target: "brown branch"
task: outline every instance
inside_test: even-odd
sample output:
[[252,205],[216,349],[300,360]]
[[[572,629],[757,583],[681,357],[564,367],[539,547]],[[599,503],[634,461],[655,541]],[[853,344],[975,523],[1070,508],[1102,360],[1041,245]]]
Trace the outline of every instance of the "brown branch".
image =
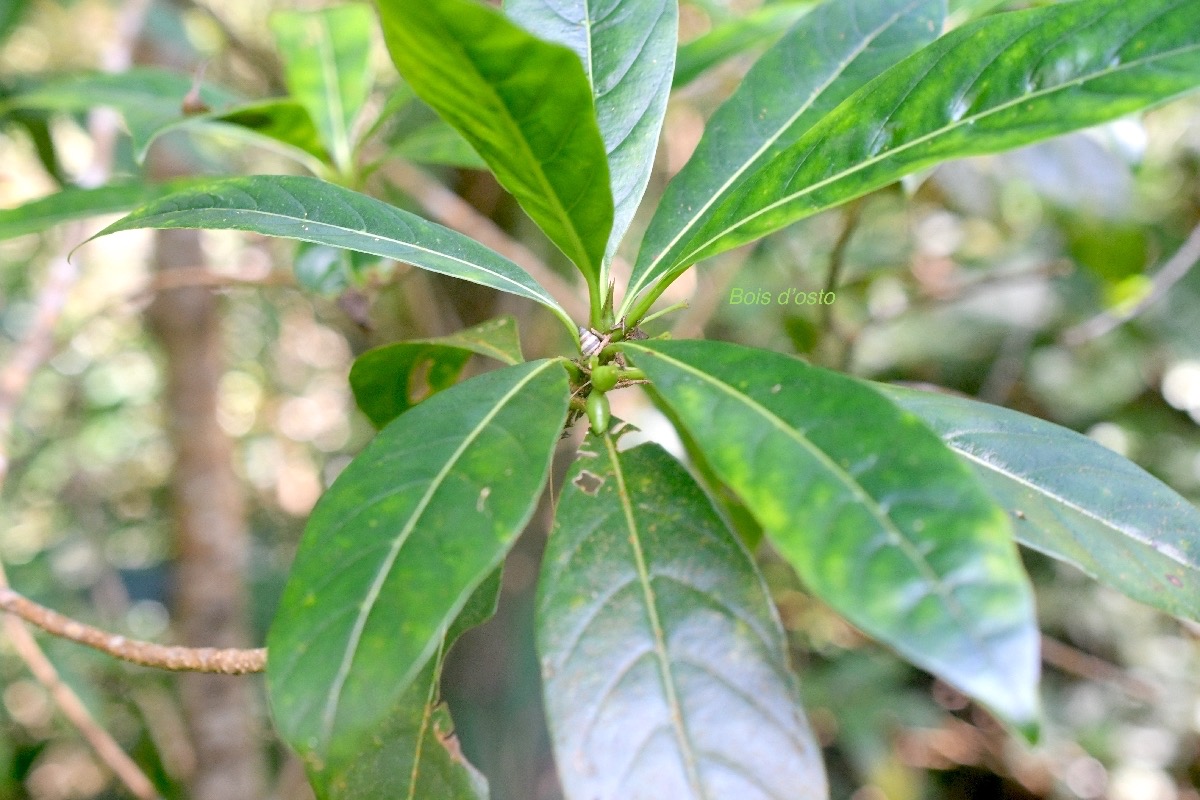
[[266,649],[240,649],[196,648],[164,645],[128,638],[80,622],[30,600],[10,588],[0,586],[0,609],[15,615],[50,634],[91,647],[121,660],[140,665],[173,671],[200,672],[233,675],[263,672],[265,667]]
[[554,271],[525,246],[510,237],[493,222],[452,191],[418,168],[394,158],[384,168],[385,175],[399,188],[418,202],[427,213],[440,223],[469,236],[505,256],[523,268],[557,300],[570,317],[576,320],[588,319],[589,312],[588,303],[582,299],[578,290]]
[[[860,198],[850,204],[845,211],[842,229],[831,251],[828,273],[824,289],[825,294],[834,293],[839,285],[849,244],[861,222],[865,198]],[[828,330],[832,323],[832,304],[826,304],[821,306],[821,316],[822,328]]]
[[1148,703],[1157,701],[1159,693],[1154,686],[1128,673],[1120,667],[1059,640],[1043,634],[1041,638],[1041,653],[1044,662],[1066,673],[1092,681],[1110,684],[1120,689],[1130,696],[1140,701]]

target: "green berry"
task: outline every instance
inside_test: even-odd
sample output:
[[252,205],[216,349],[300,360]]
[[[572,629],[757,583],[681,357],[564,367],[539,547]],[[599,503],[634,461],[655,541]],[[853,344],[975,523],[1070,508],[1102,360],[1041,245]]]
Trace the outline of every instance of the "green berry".
[[616,385],[619,376],[617,368],[611,365],[601,365],[594,368],[591,373],[591,381],[594,390],[603,393],[609,391]]
[[611,418],[611,411],[609,401],[606,395],[601,392],[593,391],[588,396],[586,400],[586,409],[592,432],[597,435],[601,435],[608,430]]

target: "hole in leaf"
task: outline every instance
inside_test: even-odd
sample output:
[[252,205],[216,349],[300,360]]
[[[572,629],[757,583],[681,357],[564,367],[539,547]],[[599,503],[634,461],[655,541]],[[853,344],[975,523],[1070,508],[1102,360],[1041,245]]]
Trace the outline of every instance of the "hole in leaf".
[[594,496],[604,483],[604,479],[589,471],[583,470],[573,481],[574,485],[586,494]]

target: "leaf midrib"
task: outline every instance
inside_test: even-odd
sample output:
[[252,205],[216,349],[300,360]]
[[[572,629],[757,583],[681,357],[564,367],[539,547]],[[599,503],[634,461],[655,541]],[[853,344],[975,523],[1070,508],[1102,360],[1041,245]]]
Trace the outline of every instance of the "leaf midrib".
[[366,626],[367,621],[401,550],[436,493],[468,447],[475,442],[484,430],[508,403],[527,385],[546,370],[556,367],[556,361],[549,361],[533,369],[504,394],[470,431],[434,476],[425,492],[411,512],[408,520],[395,538],[394,542],[376,574],[360,607],[346,647],[342,662],[332,681],[322,715],[321,736],[327,743],[331,738],[343,688],[348,677]]
[[850,65],[902,16],[920,4],[921,0],[914,0],[909,5],[889,18],[862,40],[862,45],[858,47],[831,72],[827,80],[813,90],[804,104],[740,166],[728,178],[697,210],[684,224],[673,238],[661,248],[659,254],[650,263],[636,284],[627,288],[626,297],[633,297],[644,288],[655,268],[663,262],[673,247],[681,241],[687,233],[695,229],[696,222],[708,209],[724,198],[723,196],[790,127],[817,102],[820,98],[845,72]]
[[[971,116],[965,116],[952,123],[908,142],[859,162],[849,168],[778,200],[739,220],[676,260],[673,269],[677,269],[679,265],[690,263],[712,245],[755,219],[780,207],[846,178],[935,138],[1029,101],[1038,99],[1058,92],[1080,87],[1085,83],[1127,70],[1140,68],[1159,60],[1171,58],[1200,48],[1200,42],[1152,55],[1145,58],[1122,62],[1119,66],[1082,75],[1049,88],[1028,93]],[[889,121],[895,113],[894,109],[883,122]],[[801,164],[807,162],[811,149]],[[1128,39],[1121,46],[1128,44]]]
[[675,735],[679,745],[689,782],[698,797],[706,797],[699,775],[694,747],[684,725],[682,708],[675,690],[675,684],[657,604],[641,544],[641,535],[634,513],[623,470],[612,437],[605,434],[604,441],[616,483],[616,490],[629,535],[628,540],[632,549],[636,568],[654,644],[654,650]]

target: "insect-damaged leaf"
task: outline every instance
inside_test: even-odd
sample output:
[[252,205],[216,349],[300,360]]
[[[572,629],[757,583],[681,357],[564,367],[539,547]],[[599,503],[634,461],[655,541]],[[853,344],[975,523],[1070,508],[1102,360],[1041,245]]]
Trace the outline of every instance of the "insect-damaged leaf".
[[269,637],[268,688],[275,722],[283,737],[300,752],[322,760],[356,748],[364,735],[372,733],[434,655],[446,631],[473,591],[497,566],[535,509],[567,411],[567,373],[558,361],[537,361],[490,372],[433,396],[387,426],[337,479],[313,510]]
[[783,632],[762,579],[747,552],[723,523],[703,491],[674,459],[654,444],[619,453],[611,439],[590,436],[568,476],[543,564],[537,607],[537,637],[559,774],[571,800],[718,800],[817,800],[827,793],[818,746],[805,721],[787,663]]

